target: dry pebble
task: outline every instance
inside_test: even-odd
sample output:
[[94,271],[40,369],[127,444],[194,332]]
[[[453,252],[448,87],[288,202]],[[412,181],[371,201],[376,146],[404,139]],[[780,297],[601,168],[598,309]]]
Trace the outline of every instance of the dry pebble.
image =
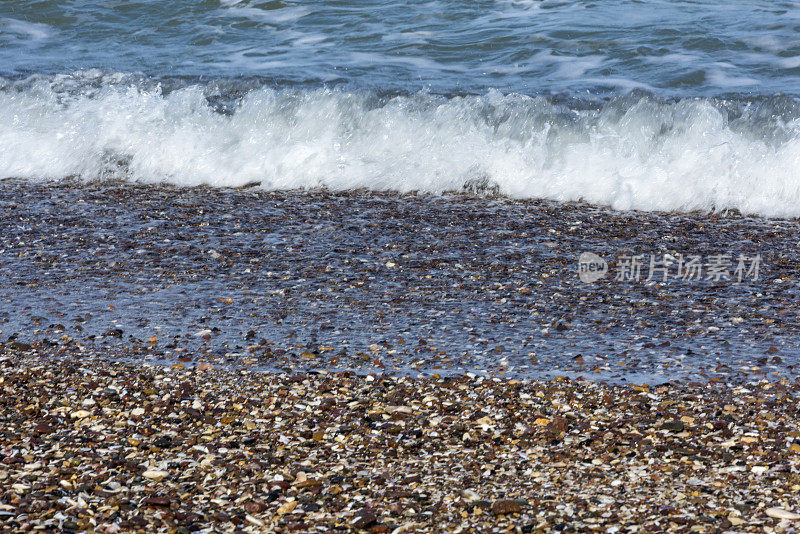
[[13,353],[0,356],[0,524],[6,531],[141,532],[391,532],[796,532],[800,524],[800,438],[796,381],[765,381],[743,385],[703,384],[622,386],[562,378],[545,381],[447,377],[418,378],[342,373],[271,374],[238,370],[177,368]]

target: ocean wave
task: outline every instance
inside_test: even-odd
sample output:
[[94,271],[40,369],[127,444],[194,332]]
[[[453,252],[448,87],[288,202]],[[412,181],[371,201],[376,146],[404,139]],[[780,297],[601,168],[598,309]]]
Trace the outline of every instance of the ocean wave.
[[121,179],[133,182],[235,187],[256,182],[266,189],[317,188],[441,192],[485,187],[511,197],[589,202],[621,209],[682,211],[731,209],[767,216],[800,216],[800,101],[779,95],[750,101],[701,98],[667,101],[638,90],[600,103],[564,103],[553,99],[492,92],[479,96],[442,96],[425,93],[395,96],[345,90],[285,90],[230,84],[186,84],[168,89],[155,82],[122,75],[104,76],[94,73],[77,85],[64,84],[65,77],[0,82],[0,176],[44,180],[79,177],[85,180]]

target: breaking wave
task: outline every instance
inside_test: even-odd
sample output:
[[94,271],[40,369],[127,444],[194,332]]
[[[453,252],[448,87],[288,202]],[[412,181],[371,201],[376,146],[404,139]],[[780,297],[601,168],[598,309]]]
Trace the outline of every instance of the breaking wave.
[[120,179],[136,182],[237,187],[256,182],[266,189],[318,188],[439,192],[486,188],[513,197],[588,202],[623,209],[683,211],[732,209],[767,216],[800,216],[800,101],[784,96],[751,99],[689,98],[670,102],[637,90],[605,101],[575,101],[492,92],[479,96],[440,96],[427,93],[387,96],[371,92],[319,89],[272,89],[251,84],[197,83],[171,86],[121,75],[114,79],[97,74],[79,84],[67,84],[68,76],[0,82],[0,176],[44,180],[79,177],[85,180]]

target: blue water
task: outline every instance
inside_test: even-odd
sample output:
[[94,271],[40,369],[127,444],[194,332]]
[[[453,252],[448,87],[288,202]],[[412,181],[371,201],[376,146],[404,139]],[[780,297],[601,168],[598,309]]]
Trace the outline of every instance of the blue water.
[[0,72],[9,75],[70,72],[94,68],[120,72],[141,72],[151,76],[258,77],[273,85],[300,84],[315,86],[337,84],[381,90],[415,92],[422,89],[443,93],[482,93],[491,88],[504,93],[579,95],[616,92],[638,87],[674,96],[713,96],[729,93],[766,94],[800,94],[800,3],[786,1],[632,0],[497,0],[468,1],[445,0],[398,2],[384,0],[291,2],[246,0],[190,1],[24,1],[0,1]]
[[0,2],[0,177],[54,180],[70,177],[225,187],[258,184],[267,190],[312,188],[442,192],[483,186],[510,197],[589,202],[618,209],[723,211],[731,209],[768,216],[800,217],[800,7],[796,2],[679,0],[622,1],[529,0],[394,2],[386,0],[293,2],[245,0],[173,1],[30,1]]

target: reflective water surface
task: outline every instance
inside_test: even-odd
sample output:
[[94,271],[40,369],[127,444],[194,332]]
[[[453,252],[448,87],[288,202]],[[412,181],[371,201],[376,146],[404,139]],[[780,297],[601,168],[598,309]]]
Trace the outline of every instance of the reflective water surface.
[[[730,381],[763,373],[793,373],[798,360],[797,222],[752,218],[608,211],[581,205],[450,195],[440,196],[355,193],[269,193],[265,191],[118,185],[36,184],[8,181],[0,189],[0,328],[4,342],[45,342],[46,351],[81,350],[106,356],[258,366],[269,369],[332,368],[432,373],[469,372],[514,376],[581,374],[587,377],[657,383],[674,379],[714,377]],[[587,250],[604,257],[618,270],[624,254],[762,255],[759,280],[727,281],[615,281],[611,275],[593,284],[582,284],[577,275],[577,257]]]

